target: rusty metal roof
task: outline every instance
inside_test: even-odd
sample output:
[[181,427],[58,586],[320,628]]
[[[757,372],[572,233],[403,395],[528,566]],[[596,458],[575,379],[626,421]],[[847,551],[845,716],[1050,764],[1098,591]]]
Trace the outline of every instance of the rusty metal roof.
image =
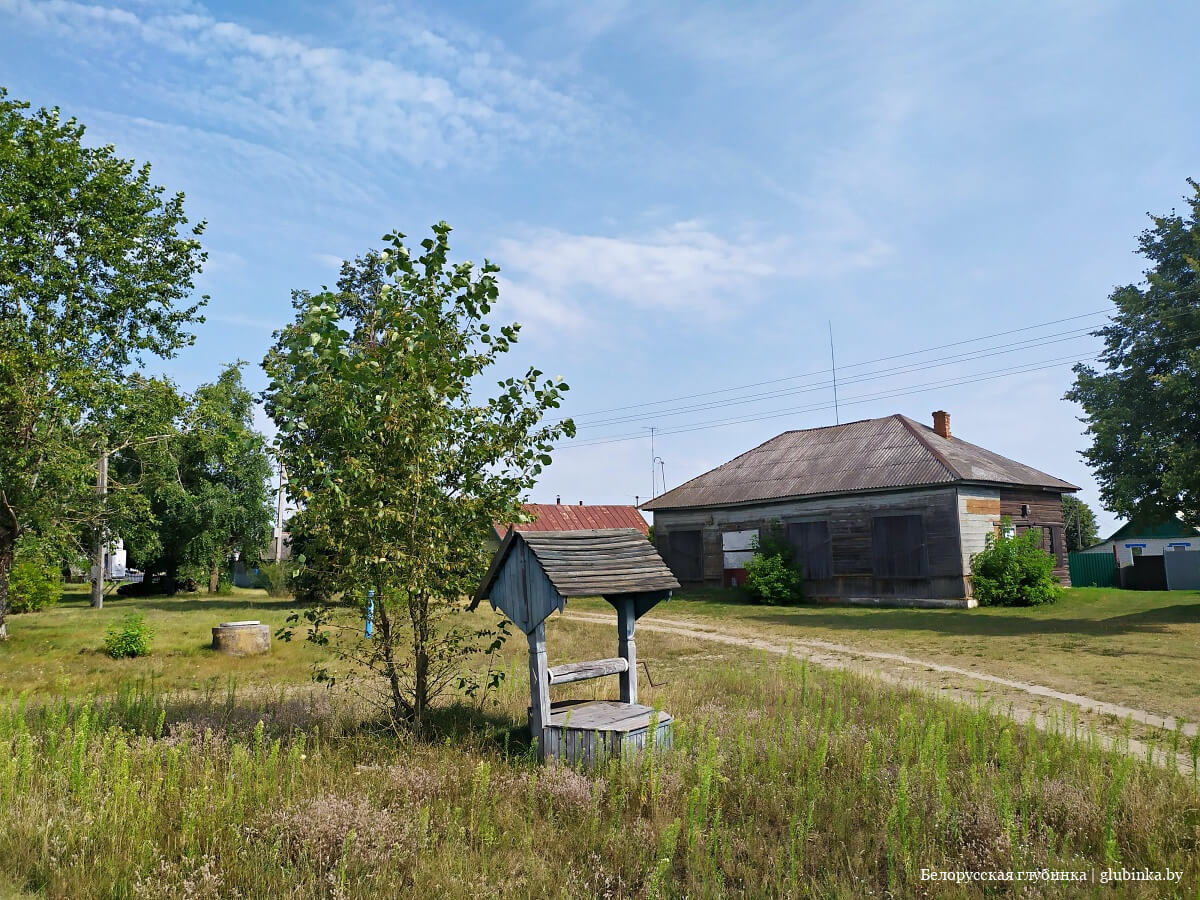
[[657,510],[734,505],[820,495],[884,490],[963,482],[1026,486],[1065,492],[1079,490],[1076,486],[955,437],[943,438],[928,427],[899,414],[888,417],[862,420],[837,426],[786,432],[718,467],[687,482],[642,505],[642,509]]
[[[649,525],[634,505],[591,505],[541,504],[527,503],[522,505],[526,513],[534,517],[532,522],[518,523],[513,526],[518,532],[549,531],[569,531],[626,528],[636,528],[644,535],[648,534]],[[497,524],[496,531],[502,537],[508,529],[508,524]]]

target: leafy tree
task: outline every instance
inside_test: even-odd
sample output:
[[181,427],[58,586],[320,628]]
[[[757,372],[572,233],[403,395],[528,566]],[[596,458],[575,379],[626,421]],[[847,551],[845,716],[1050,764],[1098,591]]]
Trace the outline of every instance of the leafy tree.
[[1115,290],[1109,298],[1117,308],[1108,325],[1094,333],[1105,341],[1101,371],[1082,363],[1075,366],[1076,382],[1066,397],[1082,405],[1092,444],[1083,454],[1096,473],[1105,507],[1127,518],[1151,521],[1174,518],[1179,512],[1189,524],[1200,525],[1200,355],[1200,183],[1188,179],[1194,195],[1186,199],[1189,208],[1186,215],[1152,216],[1154,225],[1140,235],[1137,251],[1151,262],[1144,285],[1126,285]]
[[105,504],[95,488],[98,456],[125,440],[102,414],[130,366],[150,355],[169,357],[192,340],[187,327],[198,321],[201,302],[188,301],[205,256],[197,240],[204,223],[188,228],[181,193],[169,197],[150,181],[150,169],[117,157],[112,146],[90,147],[83,144],[84,128],[73,119],[63,121],[57,109],[29,112],[29,104],[13,100],[0,88],[0,638],[5,635],[9,575],[17,540],[28,530],[70,532],[84,524],[101,527]]
[[9,603],[11,611],[17,613],[37,611],[58,602],[62,592],[61,564],[56,560],[53,549],[38,541],[33,534],[26,533],[18,543],[9,583]]
[[187,402],[181,398],[174,432],[169,439],[142,453],[122,456],[118,469],[129,481],[140,483],[142,492],[149,497],[154,529],[137,539],[125,538],[134,559],[150,572],[165,571],[171,581],[185,569],[194,570],[207,581],[210,594],[218,591],[222,571],[235,550],[248,562],[256,561],[270,538],[273,514],[269,484],[271,466],[264,437],[253,428],[253,397],[243,384],[239,365],[226,366],[215,383],[200,386]]
[[1055,560],[1042,549],[1042,535],[1039,529],[1027,529],[1019,533],[1012,533],[1010,518],[1005,517],[999,535],[988,534],[984,550],[971,557],[973,595],[980,604],[986,606],[1033,606],[1053,602],[1062,596],[1063,590],[1053,573]]
[[748,594],[758,602],[771,605],[797,602],[803,599],[803,578],[800,567],[794,558],[794,550],[780,524],[776,522],[759,533],[752,543],[754,553],[745,566],[747,572],[746,589]]
[[1063,494],[1062,499],[1063,518],[1065,525],[1065,538],[1068,551],[1078,551],[1094,545],[1099,541],[1095,514],[1088,505],[1078,498]]
[[554,441],[575,431],[570,420],[544,423],[544,414],[559,407],[566,384],[544,379],[537,369],[499,381],[499,393],[487,400],[476,397],[479,383],[518,339],[518,324],[493,327],[485,319],[498,299],[497,266],[449,262],[448,225],[439,223],[414,260],[399,233],[385,236],[387,248],[344,266],[337,293],[295,294],[296,315],[263,362],[271,381],[265,395],[267,409],[278,427],[277,452],[288,473],[290,489],[301,507],[290,523],[302,552],[294,558],[307,597],[340,600],[352,610],[362,610],[367,591],[374,590],[374,640],[361,641],[362,623],[321,604],[307,611],[311,641],[332,642],[340,655],[381,678],[383,702],[393,719],[419,733],[426,731],[429,703],[448,687],[477,688],[462,666],[467,655],[495,647],[503,632],[480,628],[463,618],[464,600],[475,590],[488,562],[484,545],[493,521],[517,521],[521,500],[550,458]]

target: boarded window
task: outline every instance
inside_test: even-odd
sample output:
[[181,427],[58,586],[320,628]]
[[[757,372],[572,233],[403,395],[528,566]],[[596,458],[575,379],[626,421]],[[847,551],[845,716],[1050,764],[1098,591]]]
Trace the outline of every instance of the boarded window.
[[795,552],[795,560],[802,568],[803,578],[812,580],[832,578],[832,549],[829,525],[827,521],[789,523],[787,527],[787,537]]
[[927,575],[927,559],[923,519],[920,514],[875,517],[872,521],[872,554],[873,572],[878,577],[921,577]]
[[703,580],[702,532],[698,530],[693,531],[673,531],[668,534],[668,556],[666,561],[676,578],[682,582],[693,582]]

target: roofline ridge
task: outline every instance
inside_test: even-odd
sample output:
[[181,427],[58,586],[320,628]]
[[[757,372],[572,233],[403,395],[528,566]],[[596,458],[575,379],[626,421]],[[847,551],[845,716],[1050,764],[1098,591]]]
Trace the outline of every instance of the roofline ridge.
[[965,480],[963,475],[954,467],[946,457],[929,442],[925,435],[921,434],[917,424],[901,413],[895,413],[890,417],[899,421],[906,430],[913,435],[916,439],[955,480]]

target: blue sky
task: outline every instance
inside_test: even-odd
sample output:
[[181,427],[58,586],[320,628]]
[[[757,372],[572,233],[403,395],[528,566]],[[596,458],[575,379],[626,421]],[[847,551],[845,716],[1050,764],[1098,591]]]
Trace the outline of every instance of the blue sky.
[[[1087,444],[1075,408],[1060,398],[1071,383],[1069,359],[1095,356],[1099,343],[1084,332],[1102,322],[1112,287],[1140,279],[1144,263],[1131,252],[1147,214],[1178,206],[1188,176],[1199,177],[1200,117],[1193,115],[1199,6],[1182,3],[637,4],[624,2],[487,4],[83,2],[0,0],[0,84],[36,105],[58,105],[87,124],[90,139],[152,164],[156,181],[187,194],[190,214],[208,220],[209,263],[200,287],[213,297],[195,347],[161,367],[187,389],[216,375],[220,363],[245,358],[252,387],[264,384],[257,363],[290,311],[289,291],[333,283],[340,259],[361,253],[393,228],[419,239],[438,219],[450,222],[457,256],[498,262],[504,281],[499,314],[525,325],[513,368],[532,363],[567,380],[580,438],[560,452],[531,499],[620,503],[651,493],[649,426],[671,487],[786,429],[832,424],[828,332],[832,322],[841,379],[841,421],[900,412],[927,423],[934,408],[950,410],[954,434],[1081,485],[1083,499],[1098,507],[1097,487],[1077,452]],[[924,353],[913,352],[1016,329],[1026,330]]]

